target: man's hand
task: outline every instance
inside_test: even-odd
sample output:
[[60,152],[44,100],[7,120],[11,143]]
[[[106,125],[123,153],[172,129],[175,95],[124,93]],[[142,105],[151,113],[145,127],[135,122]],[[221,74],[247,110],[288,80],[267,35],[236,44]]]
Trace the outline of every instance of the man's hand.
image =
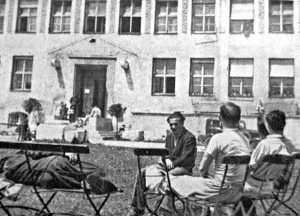
[[167,169],[170,169],[174,168],[174,165],[172,160],[168,159],[166,159],[166,163]]
[[75,163],[78,162],[77,154],[75,153],[65,153],[65,157],[66,155],[69,159],[71,163]]

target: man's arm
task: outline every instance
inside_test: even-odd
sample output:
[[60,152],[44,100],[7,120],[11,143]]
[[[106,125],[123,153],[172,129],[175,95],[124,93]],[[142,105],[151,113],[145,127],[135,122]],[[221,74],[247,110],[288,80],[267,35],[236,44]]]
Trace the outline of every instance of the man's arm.
[[201,161],[199,169],[200,173],[200,176],[203,177],[207,177],[208,175],[208,173],[210,165],[213,161],[213,159],[214,159],[212,155],[206,153],[206,155],[205,153]]

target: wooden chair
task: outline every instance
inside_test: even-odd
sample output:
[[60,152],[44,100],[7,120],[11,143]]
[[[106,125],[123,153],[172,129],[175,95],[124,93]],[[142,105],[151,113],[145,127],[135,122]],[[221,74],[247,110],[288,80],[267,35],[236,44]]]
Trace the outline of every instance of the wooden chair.
[[[107,201],[111,193],[122,192],[121,190],[117,189],[108,193],[99,195],[95,195],[87,186],[86,182],[83,180],[83,189],[65,189],[57,188],[45,189],[41,188],[34,184],[29,186],[33,187],[33,192],[37,197],[42,206],[42,208],[31,207],[19,205],[5,205],[2,201],[5,197],[0,195],[0,206],[7,215],[10,216],[12,215],[9,209],[14,208],[19,208],[33,211],[37,214],[34,215],[53,215],[57,214],[62,215],[85,215],[83,214],[79,214],[60,212],[54,212],[50,210],[49,205],[56,196],[58,192],[75,193],[80,193],[85,195],[93,209],[95,213],[95,216],[100,216],[100,212],[103,207]],[[32,172],[37,171],[33,169],[30,165],[28,156],[27,151],[39,151],[56,152],[60,152],[77,153],[78,162],[81,174],[83,171],[82,162],[80,158],[80,154],[89,154],[89,147],[86,145],[78,144],[50,143],[28,142],[14,142],[0,141],[0,148],[5,149],[12,149],[23,150],[26,157],[28,167]],[[44,193],[51,193],[50,197],[46,200],[47,199],[40,194]],[[95,202],[97,200],[102,200],[98,206]],[[37,170],[44,172],[50,172],[47,170]]]
[[[295,157],[287,155],[275,155],[267,155],[262,158],[263,165],[270,167],[265,176],[256,177],[250,176],[258,181],[259,185],[258,192],[245,192],[242,197],[252,201],[251,205],[247,211],[242,202],[240,200],[238,207],[241,211],[243,216],[250,216],[253,212],[258,203],[260,203],[265,215],[269,215],[280,207],[284,207],[288,209],[297,216],[298,214],[294,209],[287,204],[294,194],[295,189],[299,179],[298,175],[291,185],[291,179],[294,168],[294,162]],[[264,186],[268,182],[273,182],[273,186],[277,184],[277,189],[276,186],[268,191],[264,190]]]
[[[153,156],[157,156],[161,157],[162,161],[162,165],[164,168],[166,181],[168,189],[168,191],[159,190],[153,191],[146,188],[142,188],[143,193],[145,200],[146,207],[151,216],[152,215],[158,216],[158,212],[161,205],[163,201],[166,196],[170,196],[172,200],[172,204],[174,208],[174,209],[177,213],[178,211],[175,205],[175,201],[177,200],[181,201],[180,197],[175,193],[174,193],[172,189],[171,184],[169,173],[166,164],[165,156],[169,155],[169,151],[167,149],[147,148],[136,148],[138,149],[134,149],[134,153],[137,157],[138,170],[139,174],[140,182],[144,182],[143,181],[141,162],[141,157]],[[155,203],[154,207],[149,205],[149,200],[152,200],[155,199]],[[183,202],[182,205],[183,207]]]
[[[220,188],[219,193],[221,198],[223,191],[231,187],[235,192],[238,191],[233,199],[225,199],[220,198],[219,200],[218,195],[214,201],[204,199],[200,196],[195,195],[191,196],[185,198],[185,215],[191,216],[195,216],[196,214],[193,207],[201,207],[201,216],[207,216],[209,208],[212,212],[211,215],[233,215],[236,213],[234,207],[236,203],[242,195],[243,188],[248,170],[248,164],[250,160],[250,155],[245,155],[241,156],[227,156],[223,158],[222,163],[225,164],[225,170],[223,176],[222,182],[220,184]],[[245,172],[244,179],[240,182],[234,183],[232,184],[227,182],[227,175],[229,167],[233,165],[236,166],[245,166]],[[229,211],[225,212],[221,210],[224,208]]]

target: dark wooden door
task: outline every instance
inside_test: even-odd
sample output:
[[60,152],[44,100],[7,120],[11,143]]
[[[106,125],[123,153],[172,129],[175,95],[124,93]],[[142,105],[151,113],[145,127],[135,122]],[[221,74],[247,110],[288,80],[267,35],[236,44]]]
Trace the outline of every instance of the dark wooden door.
[[106,67],[101,65],[95,66],[87,65],[89,66],[82,66],[78,67],[76,86],[75,93],[79,94],[79,110],[80,116],[84,116],[90,113],[94,104],[97,104],[100,109],[102,113],[103,118],[105,114],[106,100]]

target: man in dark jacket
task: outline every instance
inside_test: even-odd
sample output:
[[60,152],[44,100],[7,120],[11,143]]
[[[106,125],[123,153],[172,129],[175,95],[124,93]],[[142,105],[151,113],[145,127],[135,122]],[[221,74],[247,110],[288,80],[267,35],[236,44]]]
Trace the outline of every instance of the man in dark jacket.
[[[184,123],[185,117],[179,112],[175,112],[169,116],[167,120],[170,126],[171,134],[167,135],[165,148],[169,150],[170,154],[166,158],[166,163],[169,174],[174,175],[192,175],[192,170],[195,164],[196,154],[197,153],[196,142],[195,136],[184,127]],[[153,169],[162,169],[161,162],[159,159],[158,163],[142,169],[142,177],[143,181],[141,183],[139,175],[136,176],[136,180],[133,193],[132,206],[131,211],[129,215],[134,216],[142,215],[144,213],[145,203],[144,197],[141,190],[147,186],[145,182],[146,178],[146,170]]]

